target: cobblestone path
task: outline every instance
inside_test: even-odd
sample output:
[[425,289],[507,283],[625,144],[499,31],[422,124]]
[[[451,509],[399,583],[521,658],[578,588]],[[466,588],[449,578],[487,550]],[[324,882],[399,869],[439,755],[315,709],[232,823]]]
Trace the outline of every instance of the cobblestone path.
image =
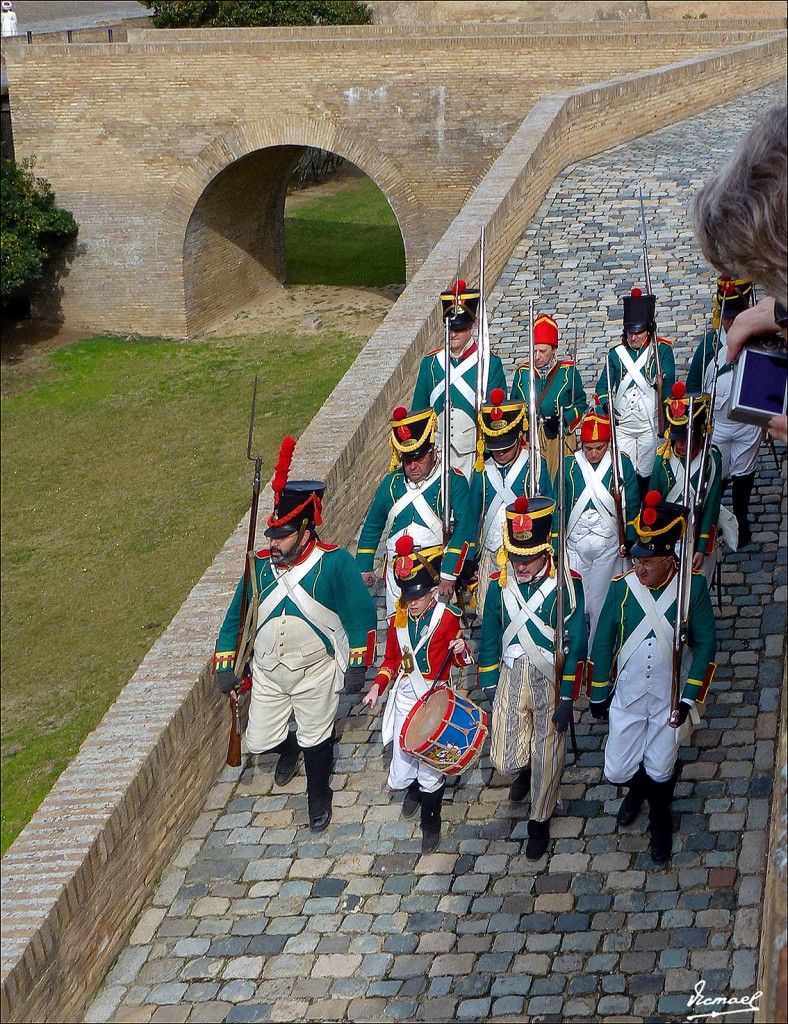
[[[400,818],[400,797],[390,800],[385,787],[388,758],[380,743],[380,716],[347,716],[356,698],[342,697],[333,821],[326,833],[315,837],[307,829],[304,773],[282,790],[273,785],[271,756],[256,758],[239,779],[227,768],[205,800],[204,810],[169,868],[87,1015],[87,1021],[371,1021],[685,1020],[689,996],[702,978],[708,995],[750,995],[755,987],[780,686],[786,591],[785,517],[780,514],[781,480],[765,448],[753,504],[754,546],[725,558],[719,625],[719,669],[694,743],[682,751],[684,768],[673,809],[681,816],[671,864],[657,871],[649,858],[645,815],[625,830],[614,824],[620,792],[602,779],[605,727],[592,721],[585,700],[578,701],[580,757],[566,768],[549,856],[533,864],[522,853],[529,807],[507,802],[508,781],[494,772],[487,759],[447,789],[444,836],[438,852],[421,857],[418,823]],[[712,275],[701,261],[685,213],[688,198],[763,109],[780,97],[776,87],[729,104],[571,168],[557,180],[497,285],[492,328],[509,373],[523,356],[528,295],[536,290],[536,235],[541,236],[543,303],[538,307],[556,313],[571,346],[574,323],[580,324],[579,357],[588,391],[593,392],[605,346],[618,338],[621,295],[642,282],[637,187],[642,184],[650,219],[652,272],[661,334],[674,337],[680,376],[709,314]]]

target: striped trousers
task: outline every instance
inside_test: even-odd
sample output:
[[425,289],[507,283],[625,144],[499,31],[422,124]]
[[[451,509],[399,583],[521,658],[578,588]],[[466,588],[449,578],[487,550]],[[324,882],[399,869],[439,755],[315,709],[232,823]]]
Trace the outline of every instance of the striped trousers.
[[550,818],[558,801],[560,781],[565,761],[566,733],[558,733],[551,719],[554,711],[555,681],[547,678],[530,664],[526,657],[519,657],[510,669],[503,663],[493,705],[490,756],[496,768],[503,773],[514,774],[530,765],[532,770],[530,819],[545,821]]

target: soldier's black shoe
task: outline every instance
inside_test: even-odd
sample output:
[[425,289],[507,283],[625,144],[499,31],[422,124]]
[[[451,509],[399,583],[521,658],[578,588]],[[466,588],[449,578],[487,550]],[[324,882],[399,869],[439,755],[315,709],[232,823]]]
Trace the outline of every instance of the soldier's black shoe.
[[525,850],[525,855],[528,860],[538,860],[546,853],[550,838],[550,824],[549,820],[542,822],[532,819],[528,821],[528,839]]
[[531,779],[531,768],[529,764],[527,767],[521,770],[511,785],[508,797],[511,802],[520,802],[526,799],[530,793]]
[[289,732],[286,740],[275,749],[280,755],[275,768],[274,779],[276,785],[282,787],[288,784],[296,774],[300,752],[295,733]]
[[441,810],[442,800],[445,789],[445,781],[439,789],[429,793],[420,789],[419,793],[420,799],[421,817],[420,821],[422,834],[422,853],[429,853],[438,848],[441,832]]
[[671,810],[671,804],[678,776],[678,768],[669,780],[659,783],[647,776],[647,792],[649,803],[650,846],[651,857],[655,864],[664,865],[670,860],[672,853],[673,820]]
[[646,797],[646,783],[647,777],[642,762],[635,775],[626,783],[628,790],[619,808],[617,815],[617,821],[620,826],[629,826],[635,821],[639,814]]
[[309,827],[311,832],[315,833],[319,833],[325,830],[330,822],[332,817],[332,809],[330,805],[327,810],[313,816],[310,814]]
[[404,798],[402,806],[402,816],[406,818],[412,818],[420,808],[421,802],[418,780],[414,780],[409,786]]

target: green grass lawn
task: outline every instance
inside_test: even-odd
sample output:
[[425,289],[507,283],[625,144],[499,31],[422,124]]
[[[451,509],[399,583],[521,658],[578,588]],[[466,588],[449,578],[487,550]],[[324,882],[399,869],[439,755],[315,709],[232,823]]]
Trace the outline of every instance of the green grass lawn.
[[[255,447],[266,453],[263,481],[269,480],[283,435],[299,436],[367,339],[332,330],[300,338],[282,331],[192,342],[153,339],[93,337],[38,357],[39,368],[20,374],[17,367],[4,366],[0,422],[3,445],[1,469],[2,566],[0,654],[2,661],[2,852],[10,844],[123,687],[249,507],[253,467],[245,458],[253,377],[259,373]],[[402,281],[400,234],[380,233],[376,218],[394,217],[379,191],[365,179],[353,179],[341,195],[304,204],[288,227],[288,257],[312,283],[369,284],[369,266],[378,265],[383,283]],[[334,273],[318,280],[305,269],[315,247],[322,253],[316,264]],[[360,228],[352,227],[353,194],[360,194]],[[318,212],[314,234],[307,216],[313,206]],[[345,245],[348,232],[357,240],[352,248]]]
[[405,282],[404,250],[398,225],[393,212],[380,191],[371,179],[353,177],[344,182],[337,193],[297,207],[286,213],[287,284],[358,285],[372,287],[382,287]]

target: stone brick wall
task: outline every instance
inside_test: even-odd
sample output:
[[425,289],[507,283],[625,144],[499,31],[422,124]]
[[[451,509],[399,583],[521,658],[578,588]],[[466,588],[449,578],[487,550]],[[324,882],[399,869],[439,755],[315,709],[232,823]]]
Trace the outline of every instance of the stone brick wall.
[[[2,1020],[7,1021],[76,1021],[103,974],[116,955],[159,872],[192,822],[203,794],[223,764],[227,736],[226,705],[210,689],[205,672],[213,642],[242,566],[247,524],[241,523],[113,706],[3,860]],[[436,297],[460,254],[462,274],[473,279],[477,271],[479,229],[486,226],[488,279],[493,284],[557,171],[570,163],[609,146],[641,133],[754,89],[784,74],[784,39],[749,44],[734,51],[567,92],[538,101],[372,338],[303,436],[296,454],[295,471],[329,481],[326,538],[351,544],[374,487],[386,467],[386,425],[391,408],[412,390],[418,359],[439,333]],[[265,492],[260,508],[270,506],[270,493]]]
[[[59,203],[72,211],[80,226],[75,258],[56,298],[64,322],[103,330],[184,336],[204,331],[227,312],[272,288],[283,267],[266,265],[257,242],[249,246],[249,227],[255,220],[265,236],[276,239],[282,232],[281,198],[289,156],[274,153],[258,181],[254,216],[250,217],[251,164],[240,165],[258,151],[312,145],[339,153],[374,179],[393,207],[403,238],[410,281],[539,97],[738,45],[743,80],[777,73],[781,48],[747,51],[748,41],[765,34],[763,23],[704,24],[703,32],[674,24],[666,31],[639,33],[633,25],[600,30],[582,22],[539,34],[526,25],[392,31],[378,28],[166,31],[129,30],[129,43],[27,46],[17,42],[4,46],[17,156],[36,155],[38,172],[52,183]],[[221,282],[222,306],[215,306],[217,280]],[[677,113],[667,90],[668,117]]]

